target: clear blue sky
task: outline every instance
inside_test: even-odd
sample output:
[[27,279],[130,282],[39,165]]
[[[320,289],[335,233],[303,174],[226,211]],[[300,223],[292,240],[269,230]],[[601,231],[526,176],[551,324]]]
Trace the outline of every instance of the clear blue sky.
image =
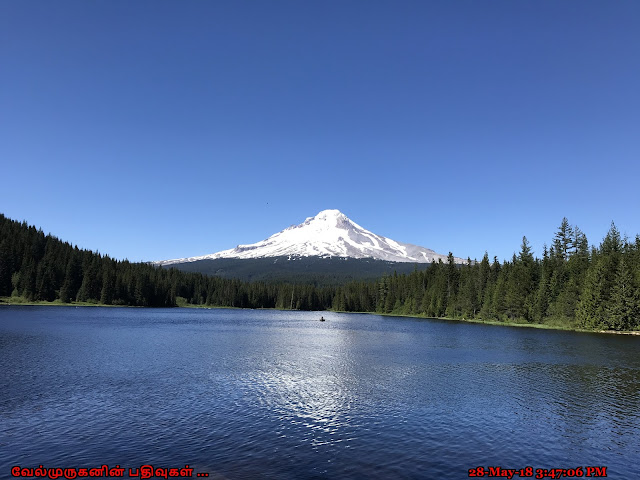
[[614,219],[620,230],[633,238],[640,230],[640,1],[236,1],[0,1],[0,6],[0,213],[38,226],[64,240],[119,258],[154,260],[205,254],[260,240],[323,209],[336,208],[373,233],[463,257],[480,258],[485,252],[509,259],[526,234],[538,256],[565,216],[580,227],[592,244],[599,244]]

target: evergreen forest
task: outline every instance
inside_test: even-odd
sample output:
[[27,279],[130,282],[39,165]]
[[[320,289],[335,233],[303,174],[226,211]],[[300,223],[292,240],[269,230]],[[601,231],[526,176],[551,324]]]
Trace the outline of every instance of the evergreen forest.
[[427,269],[400,274],[392,273],[370,281],[359,280],[340,285],[320,285],[267,280],[250,282],[158,267],[150,264],[118,260],[74,246],[23,222],[12,221],[0,213],[0,302],[17,303],[21,301],[160,307],[199,305],[226,307],[348,311],[536,324],[593,330],[640,330],[640,235],[633,240],[622,238],[614,223],[599,246],[590,246],[583,232],[563,219],[549,246],[545,247],[541,258],[535,257],[525,236],[518,252],[511,260],[500,263],[495,256],[491,262],[487,253],[480,261],[468,261],[464,266],[456,265],[450,252],[447,262],[432,263]]

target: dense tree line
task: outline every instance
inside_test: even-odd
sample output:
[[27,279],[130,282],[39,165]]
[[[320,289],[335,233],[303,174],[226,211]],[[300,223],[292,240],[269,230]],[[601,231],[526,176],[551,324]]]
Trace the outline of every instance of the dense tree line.
[[115,260],[109,257],[73,246],[26,224],[11,220],[0,214],[0,296],[20,297],[29,301],[87,302],[114,305],[169,307],[184,303],[203,305],[249,308],[271,308],[313,310],[322,310],[330,308],[335,291],[334,287],[318,288],[304,285],[276,284],[264,282],[244,282],[234,279],[226,279],[194,273],[186,273],[173,269],[163,269],[149,264]]
[[451,253],[447,262],[434,263],[425,271],[416,271],[407,275],[385,276],[373,284],[352,283],[337,291],[332,307],[337,310],[354,311],[374,311],[383,313],[535,323],[591,329],[629,330],[640,328],[640,235],[633,242],[622,238],[614,224],[598,248],[589,247],[586,236],[576,227],[572,227],[565,217],[548,249],[545,245],[542,259],[534,258],[528,242],[524,236],[519,254],[500,264],[495,256],[491,263],[486,253],[480,262],[469,262],[460,268],[455,265]]
[[542,258],[535,258],[525,236],[518,255],[501,263],[485,254],[482,260],[456,266],[452,253],[446,262],[433,263],[428,269],[400,275],[386,275],[376,281],[354,281],[344,285],[320,287],[309,284],[250,282],[160,268],[149,264],[121,261],[73,246],[24,223],[13,221],[0,214],[0,296],[10,296],[33,300],[100,303],[110,305],[169,307],[185,303],[228,307],[355,311],[552,324],[591,329],[627,330],[640,328],[640,235],[633,242],[623,238],[613,224],[599,247],[589,247],[586,236],[564,218],[549,248],[545,247]]
[[[276,257],[242,259],[236,258],[228,258],[206,259],[172,265],[175,268],[184,272],[193,272],[225,278],[234,278],[246,281],[267,281],[273,283],[282,282],[300,284],[311,284],[317,286],[333,286],[342,285],[354,281],[374,281],[386,274],[401,273],[411,273],[414,269],[414,264],[394,262],[368,258],[323,257],[282,256]],[[426,269],[428,264],[418,264],[419,268]]]

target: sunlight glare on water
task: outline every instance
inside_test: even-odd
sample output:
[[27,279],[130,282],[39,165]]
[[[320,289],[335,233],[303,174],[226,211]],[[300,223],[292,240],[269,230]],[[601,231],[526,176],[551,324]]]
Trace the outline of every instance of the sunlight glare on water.
[[0,356],[3,368],[0,387],[0,476],[6,477],[12,466],[98,466],[104,464],[134,467],[147,463],[169,467],[189,465],[216,478],[240,479],[261,478],[427,478],[452,479],[467,478],[469,469],[479,466],[562,468],[593,465],[608,466],[608,478],[633,478],[640,452],[640,350],[638,338],[490,326],[452,322],[323,312],[328,321],[318,323],[319,313],[231,310],[5,307],[0,309]]

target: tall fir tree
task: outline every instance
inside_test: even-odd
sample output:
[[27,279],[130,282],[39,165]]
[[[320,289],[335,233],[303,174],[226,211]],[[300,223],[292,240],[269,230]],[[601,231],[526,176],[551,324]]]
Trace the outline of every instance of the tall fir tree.
[[605,285],[606,281],[605,274],[606,269],[604,259],[600,258],[593,262],[591,266],[587,272],[584,284],[576,312],[576,319],[579,326],[586,329],[605,328],[605,307],[604,302],[605,298]]
[[605,320],[605,324],[607,328],[617,330],[628,330],[638,328],[640,322],[639,318],[640,312],[640,297],[632,275],[624,260],[620,260],[612,291],[610,303],[607,309]]

